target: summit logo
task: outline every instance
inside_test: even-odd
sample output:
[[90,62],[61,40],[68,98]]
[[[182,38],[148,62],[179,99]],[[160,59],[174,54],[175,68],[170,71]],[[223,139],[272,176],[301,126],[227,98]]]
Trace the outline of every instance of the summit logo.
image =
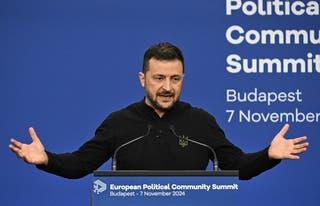
[[97,181],[94,181],[93,190],[94,193],[99,194],[105,191],[107,187],[107,185],[103,182],[99,180],[95,180]]

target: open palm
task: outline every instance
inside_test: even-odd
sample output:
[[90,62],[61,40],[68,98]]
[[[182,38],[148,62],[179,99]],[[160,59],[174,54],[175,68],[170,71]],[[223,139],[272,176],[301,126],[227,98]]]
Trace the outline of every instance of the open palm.
[[304,136],[292,139],[287,139],[284,137],[290,127],[287,123],[281,130],[274,138],[271,143],[269,150],[269,157],[275,159],[291,159],[295,160],[301,158],[297,155],[306,151],[309,144],[308,142],[305,142],[307,138],[308,137]]
[[33,128],[29,128],[29,133],[32,140],[33,141],[29,144],[22,143],[14,139],[10,139],[11,143],[9,147],[17,156],[18,157],[22,159],[26,162],[32,164],[47,164],[48,162],[48,158],[43,145],[42,144],[35,131]]

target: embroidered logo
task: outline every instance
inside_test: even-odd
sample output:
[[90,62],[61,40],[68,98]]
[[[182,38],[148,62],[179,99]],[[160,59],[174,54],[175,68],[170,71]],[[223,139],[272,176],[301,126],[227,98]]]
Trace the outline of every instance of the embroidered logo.
[[99,180],[95,180],[97,181],[94,181],[93,189],[94,193],[99,194],[105,191],[107,187],[107,185],[103,182]]
[[188,146],[189,141],[188,140],[189,137],[187,136],[181,135],[183,136],[179,136],[179,145],[184,148],[184,147]]

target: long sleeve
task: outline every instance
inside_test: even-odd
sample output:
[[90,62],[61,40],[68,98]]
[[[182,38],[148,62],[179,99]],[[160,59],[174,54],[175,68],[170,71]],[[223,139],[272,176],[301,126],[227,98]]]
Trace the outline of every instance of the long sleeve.
[[260,174],[265,171],[270,169],[274,167],[282,161],[280,160],[270,159],[268,155],[268,151],[269,147],[265,148],[265,149],[255,153],[252,153],[244,154],[242,158],[240,158],[239,163],[239,178],[243,180],[247,180]]
[[212,138],[209,140],[211,145],[215,148],[220,164],[220,168],[224,170],[239,170],[239,179],[243,180],[247,180],[260,174],[265,171],[270,169],[280,163],[280,160],[269,159],[268,152],[269,147],[257,152],[251,153],[245,153],[239,148],[231,143],[226,137],[223,131],[216,122],[215,118],[209,115],[209,121],[211,121],[209,132]]
[[90,140],[81,146],[78,150],[71,153],[56,154],[46,151],[48,156],[48,165],[37,165],[37,168],[50,173],[67,178],[73,179],[76,178],[80,178],[88,174],[93,172],[95,170],[110,158],[113,153],[114,139],[114,131],[110,127],[110,122],[106,119],[103,124],[96,130],[95,137]]
[[268,155],[268,147],[260,151],[253,153],[245,153],[240,149],[232,144],[222,137],[223,140],[218,141],[220,145],[216,148],[217,155],[219,160],[219,167],[224,170],[239,170],[239,179],[243,180],[247,180],[260,174],[265,171],[270,169],[280,163],[280,160],[270,159]]

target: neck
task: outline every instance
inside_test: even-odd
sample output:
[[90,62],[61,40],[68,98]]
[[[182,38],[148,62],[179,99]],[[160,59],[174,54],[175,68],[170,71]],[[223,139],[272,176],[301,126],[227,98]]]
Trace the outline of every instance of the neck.
[[157,113],[160,118],[162,118],[165,113],[166,112],[163,112],[155,109],[153,110]]

